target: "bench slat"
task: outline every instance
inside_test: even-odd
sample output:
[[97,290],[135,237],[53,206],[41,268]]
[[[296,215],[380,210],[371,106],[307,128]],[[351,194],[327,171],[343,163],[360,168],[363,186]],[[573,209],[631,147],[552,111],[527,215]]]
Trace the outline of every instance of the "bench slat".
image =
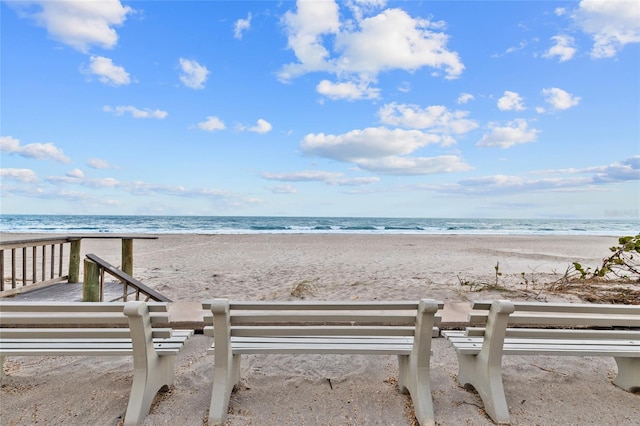
[[391,327],[369,326],[283,326],[279,327],[265,326],[232,326],[231,331],[231,336],[253,336],[276,335],[289,335],[293,336],[302,334],[319,336],[328,335],[332,336],[338,334],[364,336],[413,336],[415,332],[415,327],[401,326]]
[[379,355],[409,355],[411,352],[412,345],[404,346],[386,347],[378,345],[352,345],[344,344],[340,345],[336,344],[315,345],[312,347],[306,344],[273,345],[271,346],[263,344],[248,344],[241,346],[234,346],[232,350],[233,354],[356,354]]
[[[20,338],[25,339],[37,337],[40,338],[58,338],[73,339],[90,338],[98,336],[105,338],[130,338],[130,329],[124,328],[0,328],[0,339],[16,339]],[[171,328],[154,328],[152,331],[152,338],[166,338],[171,337],[172,333]]]
[[[125,302],[91,302],[91,304],[74,302],[26,302],[28,303],[20,302],[3,301],[0,307],[0,311],[5,312],[84,312],[88,310],[99,312],[115,312],[122,313],[124,308]],[[146,302],[151,315],[158,312],[168,312],[167,304],[163,303]]]
[[[109,313],[91,313],[87,315],[78,314],[56,313],[49,315],[41,314],[35,315],[28,313],[24,314],[13,314],[10,316],[0,314],[0,323],[3,327],[16,326],[38,325],[43,326],[80,325],[97,325],[101,324],[108,325],[128,324],[128,318],[122,314],[116,315]],[[150,317],[151,324],[163,325],[169,323],[169,315]]]
[[317,344],[332,343],[343,344],[376,344],[393,345],[397,344],[408,345],[413,345],[413,337],[377,338],[365,337],[343,336],[334,336],[325,338],[304,336],[296,337],[232,337],[231,341],[233,346],[241,345],[245,343],[263,343],[261,342],[287,344],[291,343],[296,344],[300,343]]
[[302,301],[291,302],[263,301],[251,301],[247,302],[241,301],[229,301],[230,310],[249,310],[294,311],[325,310],[342,310],[346,311],[369,310],[417,310],[418,306],[418,302],[414,301],[382,301],[360,302],[314,301]]
[[509,317],[509,324],[529,324],[544,325],[548,324],[567,325],[594,326],[626,326],[631,327],[640,326],[640,312],[634,316],[630,313],[627,315],[609,315],[587,314],[578,316],[574,315],[564,315],[560,314],[554,315],[546,314],[542,313],[538,314],[525,314],[517,311]]
[[[640,339],[640,330],[622,329],[591,329],[581,328],[559,329],[541,328],[537,329],[525,328],[506,328],[506,337],[537,337],[541,338],[548,337],[561,337],[565,336],[571,338],[575,337],[592,338],[622,337],[636,340]],[[485,327],[467,327],[463,333],[468,336],[484,336],[485,331]]]
[[[529,325],[552,326],[574,326],[607,327],[621,326],[630,327],[640,327],[640,314],[636,315],[631,314],[627,315],[591,315],[587,314],[578,316],[576,315],[550,315],[539,314],[537,315],[527,315],[521,312],[516,312],[509,316],[508,324],[515,325]],[[487,314],[471,312],[468,317],[470,324],[485,324],[488,318]]]
[[[3,354],[3,356],[99,356],[132,356],[132,350],[127,348],[92,348],[46,348],[40,349],[36,348],[32,349],[12,349]],[[158,355],[175,355],[181,351],[183,345],[172,347],[161,347],[155,349]]]
[[[563,345],[586,346],[590,345],[597,346],[606,346],[608,345],[636,347],[638,352],[640,352],[640,340],[608,339],[555,339],[551,340],[545,339],[506,338],[503,345],[527,345],[544,347],[554,345]],[[448,334],[448,338],[456,345],[463,345],[470,343],[482,345],[483,337],[452,336]]]
[[[599,304],[577,303],[557,303],[535,302],[523,302],[513,301],[516,311],[545,312],[559,312],[574,313],[578,312],[585,313],[615,314],[640,315],[640,305]],[[491,301],[475,301],[470,303],[473,310],[489,310],[492,303]]]
[[41,313],[35,315],[29,312],[23,313],[15,313],[10,316],[0,315],[0,322],[5,328],[9,325],[44,325],[85,324],[128,324],[128,318],[122,314],[108,313],[96,312],[98,313],[80,314],[58,313],[51,314]]
[[99,335],[104,337],[121,338],[130,338],[130,331],[128,327],[123,328],[0,328],[0,339],[16,339],[20,338],[24,339],[36,337],[49,338],[67,338],[71,339],[80,338],[90,338]]
[[[636,358],[640,357],[640,353],[636,350],[631,349],[627,346],[611,346],[607,347],[593,346],[564,347],[551,345],[547,348],[539,346],[513,346],[505,345],[502,353],[505,355],[545,355],[568,356],[582,356],[629,357]],[[455,348],[459,354],[468,355],[476,355],[481,351],[481,346],[460,346],[456,345]]]
[[410,324],[415,323],[416,314],[408,315],[391,314],[387,312],[367,313],[319,313],[295,312],[269,312],[251,313],[245,312],[233,313],[231,317],[231,325],[270,323],[270,324],[279,322],[293,324],[298,322],[311,323],[346,323],[355,322],[359,323],[388,324]]

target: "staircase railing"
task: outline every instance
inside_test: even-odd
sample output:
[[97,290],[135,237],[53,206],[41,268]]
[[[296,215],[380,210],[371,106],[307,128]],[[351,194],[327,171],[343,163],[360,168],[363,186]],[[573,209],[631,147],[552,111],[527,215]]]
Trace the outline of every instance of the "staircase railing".
[[135,300],[171,302],[170,299],[127,274],[94,254],[87,254],[85,259],[84,270],[83,300],[87,302],[104,301],[104,287],[105,273],[107,273],[120,281],[123,286],[123,292],[121,297],[111,301],[120,300],[126,301],[131,299]]

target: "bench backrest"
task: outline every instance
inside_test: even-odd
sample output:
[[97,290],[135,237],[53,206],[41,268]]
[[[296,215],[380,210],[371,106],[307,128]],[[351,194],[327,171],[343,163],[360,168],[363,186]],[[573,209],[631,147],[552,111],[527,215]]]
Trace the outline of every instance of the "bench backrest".
[[[110,337],[119,336],[126,337],[130,335],[129,328],[129,319],[124,310],[128,302],[118,303],[102,302],[96,303],[74,302],[60,302],[56,303],[42,302],[17,303],[12,302],[0,302],[0,337],[23,338],[51,337],[72,338],[85,338],[94,336],[99,332],[102,337],[108,328]],[[152,329],[153,337],[170,337],[169,320],[168,307],[166,303],[148,303],[150,325],[157,327]],[[140,302],[129,302],[131,307]]]
[[[204,333],[212,337],[214,333],[213,315],[209,312],[223,313],[227,305],[229,314],[228,318],[231,336],[253,337],[261,336],[414,336],[418,310],[427,305],[432,306],[434,311],[442,308],[443,304],[435,301],[391,302],[325,302],[321,301],[269,302],[255,302],[227,301],[223,299],[208,301],[202,304],[206,311]],[[440,322],[440,317],[436,315],[435,323]],[[438,329],[434,327],[434,332],[437,336]]]
[[[480,301],[471,303],[472,311],[468,317],[470,325],[466,332],[471,335],[482,335],[486,324],[489,318],[492,305],[494,306],[494,312],[509,314],[505,325],[515,328],[507,330],[507,336],[514,337],[523,333],[516,328],[531,326],[549,328],[612,328],[616,327],[631,328],[640,328],[640,305],[589,304],[573,303],[514,302],[502,300],[492,302]],[[600,334],[611,337],[616,335],[615,330],[605,330]],[[597,330],[591,330],[589,335],[598,336]],[[570,334],[568,333],[556,332],[558,336]],[[572,330],[570,335],[578,335],[577,331]],[[626,330],[623,335],[628,336]],[[640,330],[636,330],[639,336]]]

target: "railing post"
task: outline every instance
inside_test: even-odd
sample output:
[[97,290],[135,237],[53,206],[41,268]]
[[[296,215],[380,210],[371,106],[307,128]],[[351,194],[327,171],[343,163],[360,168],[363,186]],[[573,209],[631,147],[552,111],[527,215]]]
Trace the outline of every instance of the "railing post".
[[131,276],[133,276],[133,238],[122,238],[122,271]]
[[79,283],[80,267],[80,260],[81,238],[76,240],[71,240],[70,243],[69,269],[68,274],[68,283]]
[[100,302],[100,268],[96,263],[88,259],[84,259],[84,272],[83,295],[83,302]]

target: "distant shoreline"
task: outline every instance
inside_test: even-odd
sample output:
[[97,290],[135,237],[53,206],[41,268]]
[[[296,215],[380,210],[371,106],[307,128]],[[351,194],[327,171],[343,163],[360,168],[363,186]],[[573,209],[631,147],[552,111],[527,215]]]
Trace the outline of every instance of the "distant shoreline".
[[262,217],[240,216],[93,216],[71,215],[0,215],[0,233],[85,234],[188,234],[199,235],[262,234],[331,234],[422,235],[594,235],[616,236],[635,235],[640,231],[640,220],[568,219],[472,219],[450,218],[374,218],[324,217]]

